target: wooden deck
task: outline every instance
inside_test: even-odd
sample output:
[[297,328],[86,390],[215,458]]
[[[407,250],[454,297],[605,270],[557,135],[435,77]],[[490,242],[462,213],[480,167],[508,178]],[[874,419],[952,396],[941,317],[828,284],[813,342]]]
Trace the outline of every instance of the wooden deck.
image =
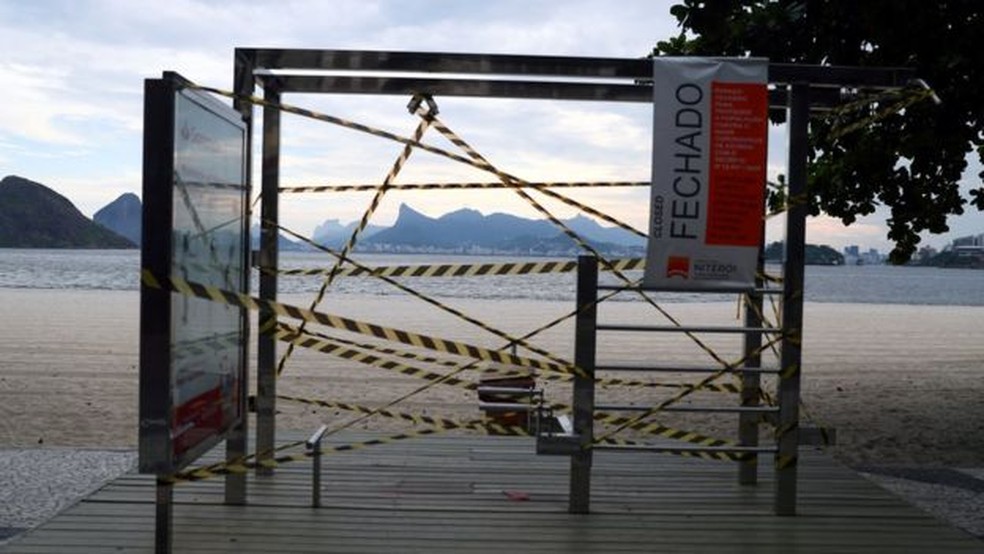
[[[759,486],[739,487],[733,464],[645,453],[596,452],[591,515],[567,515],[568,457],[535,456],[533,439],[478,436],[431,436],[323,457],[323,508],[310,508],[311,464],[307,461],[282,468],[273,478],[249,478],[249,507],[222,505],[222,479],[177,486],[175,498],[175,552],[504,552],[508,553],[687,552],[983,552],[984,543],[917,510],[821,454],[806,451],[801,459],[799,516],[779,517],[772,515],[771,468],[764,462]],[[122,477],[44,525],[1,547],[0,552],[152,552],[154,537],[154,489],[152,477],[132,474]],[[362,440],[368,436],[349,434],[331,440],[340,443]]]

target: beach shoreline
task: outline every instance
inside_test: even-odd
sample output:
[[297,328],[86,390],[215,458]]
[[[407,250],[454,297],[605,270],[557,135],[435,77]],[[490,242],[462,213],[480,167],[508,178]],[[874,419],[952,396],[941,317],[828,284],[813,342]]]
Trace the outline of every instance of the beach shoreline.
[[[847,464],[976,467],[984,460],[984,444],[971,439],[984,431],[984,383],[979,377],[984,355],[978,322],[984,321],[983,307],[840,304],[806,303],[803,348],[803,424],[837,428],[837,444],[830,451]],[[0,289],[0,300],[15,317],[5,318],[0,339],[0,444],[8,447],[55,446],[115,448],[135,448],[137,436],[138,331],[139,294],[134,291]],[[277,386],[282,394],[378,406],[422,382],[376,369],[343,364],[307,350],[293,356]],[[342,295],[328,298],[321,310],[447,338],[498,348],[503,340],[479,332],[408,297]],[[444,299],[448,303],[510,333],[520,334],[572,309],[565,302]],[[635,362],[658,358],[672,362],[692,361],[706,355],[689,343],[624,334],[599,340],[599,357]],[[467,390],[435,387],[399,407],[403,411],[460,417],[477,415],[475,399]],[[338,425],[347,417],[343,412],[281,402],[278,426],[287,429],[309,429],[323,423]],[[734,322],[735,304],[671,304],[666,307],[686,323]],[[565,324],[546,333],[537,343],[561,356],[573,356],[572,326]],[[624,302],[602,307],[601,317],[651,321],[652,314],[637,304]],[[730,422],[682,421],[667,417],[666,424],[708,424],[710,431],[728,437],[734,433]],[[402,424],[373,417],[357,428],[382,431],[405,429]],[[711,338],[707,342],[735,356],[734,339]],[[636,394],[600,390],[615,400],[646,401]],[[547,385],[552,401],[568,402],[564,388]],[[306,307],[311,298],[293,294],[283,300]]]

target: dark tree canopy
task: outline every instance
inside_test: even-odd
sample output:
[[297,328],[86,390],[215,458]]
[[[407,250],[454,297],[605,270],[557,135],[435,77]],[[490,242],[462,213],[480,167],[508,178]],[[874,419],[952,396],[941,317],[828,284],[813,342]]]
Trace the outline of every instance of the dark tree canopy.
[[[961,197],[958,183],[966,168],[967,155],[975,149],[984,163],[984,3],[979,0],[707,0],[685,0],[671,9],[681,26],[681,35],[658,44],[655,55],[690,55],[763,56],[775,62],[862,66],[913,67],[942,100],[941,105],[927,99],[902,106],[903,94],[913,95],[911,90],[894,96],[882,95],[877,101],[836,116],[815,116],[811,122],[811,153],[808,189],[812,214],[827,213],[848,225],[882,204],[890,209],[888,238],[896,245],[889,258],[896,263],[906,262],[916,250],[920,232],[945,233],[949,215],[960,215],[968,203],[984,211],[984,172],[977,175],[970,198]],[[868,122],[852,129],[843,119]]]

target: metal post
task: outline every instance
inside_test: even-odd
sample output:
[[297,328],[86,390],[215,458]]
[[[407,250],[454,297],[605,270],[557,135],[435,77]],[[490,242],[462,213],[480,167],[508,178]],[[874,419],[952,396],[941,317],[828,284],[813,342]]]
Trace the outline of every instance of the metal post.
[[[240,387],[240,408],[242,415],[241,423],[232,429],[226,441],[226,460],[230,461],[243,457],[247,454],[249,425],[246,399],[249,393],[249,372],[245,370]],[[233,108],[239,111],[246,126],[246,136],[244,177],[247,189],[247,199],[251,198],[252,186],[251,165],[252,139],[252,104],[235,100]],[[250,57],[241,57],[237,51],[235,58],[233,80],[236,92],[245,96],[251,96],[253,92],[252,65]],[[225,504],[245,505],[247,501],[247,487],[245,474],[228,474],[225,478]],[[250,336],[250,314],[243,309],[242,324],[245,338]],[[242,363],[249,365],[249,341],[247,339],[241,351]],[[247,268],[251,267],[251,245],[247,234],[244,255],[247,261]],[[250,270],[244,273],[244,290],[250,290]],[[245,227],[248,235],[251,224],[251,214],[248,212]]]
[[[245,402],[242,403],[243,416],[239,425],[232,428],[226,440],[226,461],[230,463],[243,458],[247,455],[248,416],[245,412]],[[235,505],[245,505],[247,501],[247,492],[246,475],[242,473],[230,473],[225,476],[224,499],[226,504]],[[245,399],[248,389],[247,383],[243,382],[241,386],[240,398]],[[244,376],[249,372],[244,372]]]
[[[744,325],[748,328],[763,328],[763,294],[757,291],[765,285],[762,276],[764,269],[764,223],[756,271],[755,291],[747,293],[746,300]],[[740,446],[759,446],[759,431],[760,413],[744,412],[739,415],[738,437]],[[761,373],[757,372],[743,372],[741,377],[742,385],[740,396],[740,406],[745,407],[760,406]],[[743,355],[745,368],[761,368],[762,333],[747,333],[744,338]],[[746,485],[757,484],[758,454],[751,453],[739,463],[739,484]]]
[[173,516],[173,484],[159,476],[156,486],[156,505],[155,528],[155,550],[156,554],[170,554],[172,551],[172,542],[173,532],[172,528]]
[[306,446],[312,455],[312,507],[317,508],[321,506],[321,472],[322,450],[321,442],[328,429],[328,425],[322,425],[306,442]]
[[312,507],[317,508],[321,506],[321,462],[322,454],[321,445],[319,441],[314,448],[312,459],[313,463],[312,492]]
[[573,420],[574,433],[579,443],[579,450],[571,455],[569,501],[569,513],[588,514],[590,510],[590,492],[593,438],[594,392],[594,374],[596,347],[598,260],[592,256],[579,256],[578,262],[577,305],[578,309],[575,333],[575,365],[584,371],[584,375],[575,375],[573,389]]
[[778,400],[780,409],[777,423],[776,484],[774,510],[777,515],[796,515],[799,406],[800,397],[801,351],[805,246],[805,223],[807,212],[807,200],[806,193],[810,89],[807,83],[796,83],[789,86],[788,205],[784,263],[781,358],[781,370],[778,386]]
[[[280,143],[280,111],[268,105],[263,110],[262,176],[260,238],[260,265],[264,268],[276,268],[278,264],[278,239],[279,205],[278,198]],[[256,402],[257,420],[256,439],[257,461],[261,463],[257,468],[257,475],[272,475],[273,469],[262,466],[262,462],[272,458],[275,445],[276,373],[276,342],[271,334],[261,334],[258,338],[257,393]],[[277,276],[275,272],[262,271],[260,275],[259,296],[264,299],[277,301]],[[263,84],[265,101],[276,104],[280,102],[280,89],[275,79],[266,79]],[[276,314],[270,311],[260,310],[258,324],[260,329],[271,329],[276,323]]]

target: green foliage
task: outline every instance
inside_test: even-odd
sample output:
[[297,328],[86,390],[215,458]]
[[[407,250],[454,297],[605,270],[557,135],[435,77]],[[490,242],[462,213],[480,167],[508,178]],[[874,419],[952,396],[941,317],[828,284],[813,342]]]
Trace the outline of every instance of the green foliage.
[[[844,265],[845,261],[844,256],[832,248],[826,245],[819,245],[807,244],[805,248],[805,265]],[[784,243],[780,241],[771,243],[764,249],[763,254],[766,260],[777,262],[782,261],[784,256]]]
[[966,157],[974,148],[984,163],[984,51],[979,42],[984,33],[984,3],[977,0],[944,0],[936,3],[923,0],[684,0],[670,9],[681,25],[681,35],[658,43],[654,55],[691,55],[764,56],[775,62],[861,66],[912,67],[943,101],[940,105],[928,99],[910,104],[903,100],[915,90],[889,95],[860,90],[875,101],[826,116],[816,116],[811,122],[811,152],[808,190],[811,214],[826,213],[850,225],[859,216],[871,214],[880,203],[890,209],[888,238],[896,243],[889,257],[893,263],[905,263],[917,249],[920,232],[945,233],[949,216],[962,214],[966,203],[984,211],[984,188],[979,180],[969,199],[961,196],[958,183],[966,167]]

